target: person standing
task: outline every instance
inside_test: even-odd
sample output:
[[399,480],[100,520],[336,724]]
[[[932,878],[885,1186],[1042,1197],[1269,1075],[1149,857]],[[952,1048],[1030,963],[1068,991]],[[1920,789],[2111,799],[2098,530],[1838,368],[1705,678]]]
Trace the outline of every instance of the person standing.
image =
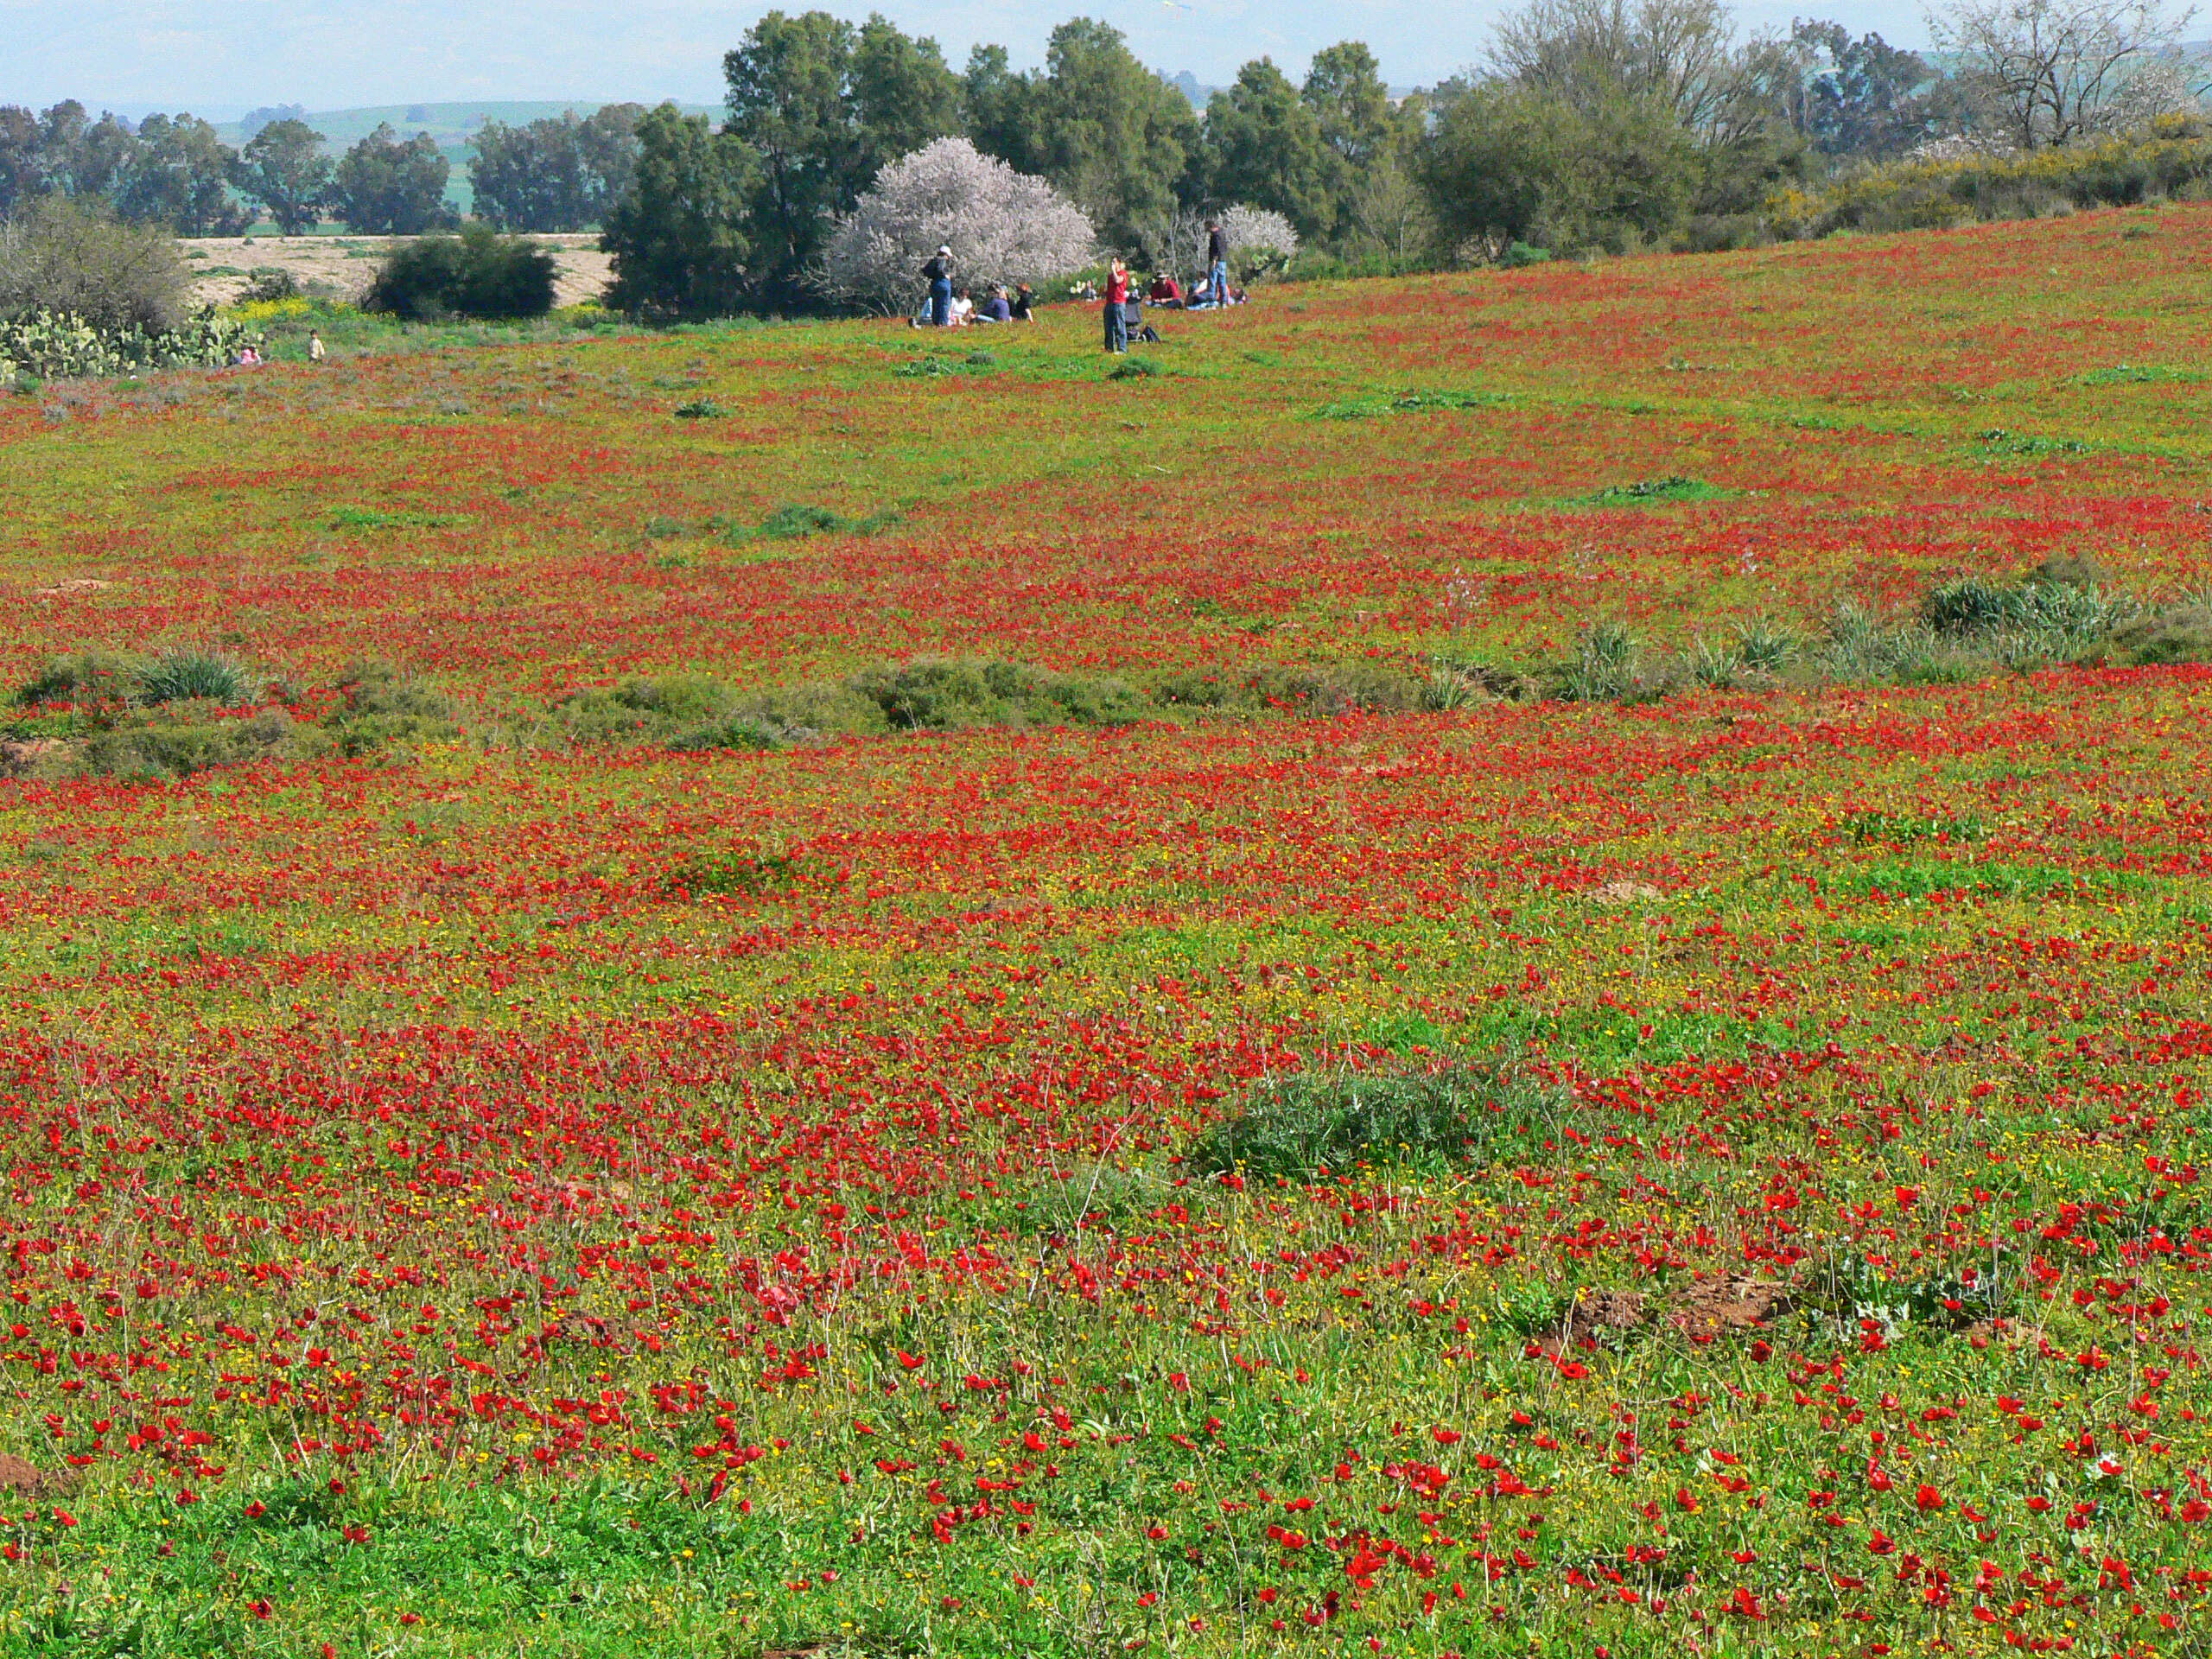
[[1126,307],[1130,289],[1129,274],[1122,261],[1117,257],[1110,261],[1104,293],[1104,346],[1109,354],[1126,353],[1128,340]]
[[1218,221],[1210,219],[1207,224],[1208,289],[1214,305],[1226,305],[1229,289],[1227,261],[1228,238]]
[[327,355],[326,349],[319,336],[319,332],[311,331],[308,343],[308,354],[310,363],[318,364],[324,362]]
[[931,324],[938,327],[950,327],[952,322],[952,258],[949,245],[941,245],[935,256],[925,266],[922,273],[929,286]]

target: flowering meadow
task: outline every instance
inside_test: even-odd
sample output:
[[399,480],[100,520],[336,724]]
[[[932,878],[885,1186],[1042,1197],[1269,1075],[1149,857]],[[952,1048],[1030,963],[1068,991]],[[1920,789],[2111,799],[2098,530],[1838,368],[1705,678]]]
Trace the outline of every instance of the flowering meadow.
[[[1675,650],[1757,629],[1812,639],[1839,605],[1895,618],[1942,584],[2075,560],[2147,606],[2198,588],[2212,524],[2211,206],[1759,251],[1272,290],[1230,315],[1179,317],[1116,378],[1086,310],[952,340],[876,322],[637,333],[63,389],[0,404],[0,671],[23,718],[0,798],[0,1654],[343,1654],[2196,1655],[2212,1646],[2212,1382],[2203,1365],[2212,1224],[2198,1135],[2212,1077],[2212,668],[2094,659],[1926,677],[1762,675],[1630,701],[1456,696],[1445,707],[1205,700],[1191,688],[1552,660],[1601,623]],[[702,678],[763,696],[945,659],[1111,681],[1133,712],[1109,720],[919,721],[743,745],[584,729],[575,709],[653,707]],[[321,732],[378,664],[435,718],[232,763],[105,768],[73,744],[116,711],[48,669],[191,646],[257,677],[209,719]],[[1376,1100],[1455,1103],[1389,1135],[1338,1132]]]

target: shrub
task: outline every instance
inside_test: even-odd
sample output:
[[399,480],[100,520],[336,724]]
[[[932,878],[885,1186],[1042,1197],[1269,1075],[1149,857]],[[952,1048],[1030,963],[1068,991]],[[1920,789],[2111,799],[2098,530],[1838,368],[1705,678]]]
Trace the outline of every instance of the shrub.
[[1509,1065],[1465,1065],[1428,1072],[1297,1074],[1256,1088],[1185,1151],[1185,1164],[1196,1173],[1230,1172],[1307,1182],[1364,1163],[1431,1167],[1481,1160],[1503,1135],[1549,1116],[1558,1106],[1553,1092]]
[[219,653],[189,648],[165,652],[138,669],[134,693],[137,701],[154,705],[181,701],[210,701],[234,706],[251,701],[260,689],[257,680],[242,664]]
[[1004,162],[983,155],[964,138],[944,137],[882,168],[851,213],[840,220],[825,249],[819,280],[826,290],[839,299],[889,315],[910,311],[922,289],[919,270],[940,245],[950,245],[962,277],[971,282],[1039,284],[1083,269],[1096,257],[1096,235],[1088,217],[1044,180],[1018,172]]
[[1222,212],[1217,220],[1229,245],[1231,275],[1236,281],[1246,283],[1282,272],[1299,251],[1300,239],[1288,219],[1281,213],[1238,203]]
[[181,328],[188,316],[190,274],[168,226],[122,224],[102,207],[59,198],[40,198],[0,228],[0,319],[23,320],[41,313],[73,318],[101,334],[161,334]]
[[203,315],[175,331],[149,335],[134,327],[118,332],[102,330],[78,318],[41,312],[12,320],[0,320],[0,385],[24,375],[48,380],[110,376],[178,367],[216,367],[228,362],[240,346],[255,336],[243,321]]
[[396,251],[379,270],[364,301],[364,308],[419,321],[434,321],[453,316],[499,320],[542,316],[552,308],[556,267],[553,256],[526,238],[505,238],[484,226],[471,223],[458,234],[420,238]]
[[1141,717],[1141,704],[1121,681],[1063,675],[1017,664],[926,659],[855,675],[847,682],[853,690],[875,703],[891,727],[900,729],[954,729],[974,727],[1044,724],[1112,725],[1130,723]]
[[2212,607],[2198,605],[2183,607],[2129,624],[2114,633],[2113,643],[2132,663],[2139,665],[2212,662]]
[[315,727],[296,724],[283,709],[268,709],[247,718],[207,721],[154,721],[120,726],[95,734],[86,743],[81,763],[87,772],[127,777],[178,777],[214,767],[242,764],[283,756],[303,758],[328,750],[328,738]]

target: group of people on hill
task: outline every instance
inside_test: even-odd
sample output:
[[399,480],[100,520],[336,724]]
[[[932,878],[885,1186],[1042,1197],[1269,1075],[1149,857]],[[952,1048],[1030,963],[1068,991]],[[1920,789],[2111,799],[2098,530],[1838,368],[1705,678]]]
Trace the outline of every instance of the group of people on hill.
[[[1156,270],[1148,288],[1139,293],[1130,270],[1118,256],[1110,261],[1103,290],[1086,282],[1077,289],[1076,298],[1103,301],[1105,349],[1111,354],[1126,352],[1134,328],[1149,340],[1159,337],[1141,322],[1142,305],[1179,309],[1210,309],[1243,303],[1244,296],[1231,286],[1228,272],[1228,239],[1218,221],[1208,221],[1207,274],[1186,293],[1170,270]],[[912,326],[951,327],[1032,321],[1035,296],[1029,285],[991,283],[980,307],[965,287],[955,290],[952,249],[943,244],[920,270],[928,295]]]
[[914,326],[956,327],[1032,321],[1035,294],[1027,283],[988,285],[980,305],[967,287],[954,289],[952,254],[949,245],[942,245],[921,271],[929,290],[922,311],[912,320]]

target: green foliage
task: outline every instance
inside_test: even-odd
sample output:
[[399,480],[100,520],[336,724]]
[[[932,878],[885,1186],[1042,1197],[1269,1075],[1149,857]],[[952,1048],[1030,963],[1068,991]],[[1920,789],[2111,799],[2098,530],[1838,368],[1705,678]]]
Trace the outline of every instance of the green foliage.
[[1257,1087],[1233,1110],[1215,1122],[1185,1153],[1185,1166],[1195,1173],[1229,1173],[1309,1182],[1366,1165],[1433,1168],[1484,1160],[1503,1135],[1556,1109],[1551,1092],[1509,1066],[1462,1065],[1435,1071],[1298,1074]]
[[240,188],[260,203],[284,236],[295,235],[314,227],[334,181],[334,167],[321,149],[324,137],[299,119],[289,118],[270,123],[255,134],[241,150]]
[[1918,613],[1921,620],[1937,633],[1954,637],[1985,635],[2005,630],[2044,633],[2088,640],[2101,638],[2135,616],[2139,607],[2125,595],[2108,595],[2093,586],[2078,586],[2068,582],[2033,581],[2003,586],[1978,578],[1967,578],[1935,588],[1922,600]]
[[987,726],[1107,726],[1129,724],[1141,717],[1141,704],[1128,688],[1117,680],[1059,674],[1014,663],[925,659],[854,675],[846,684],[877,706],[890,726],[897,729],[955,729]]
[[242,664],[219,652],[183,647],[162,652],[139,669],[135,692],[137,701],[156,705],[175,701],[207,701],[234,706],[251,701],[259,692],[258,682]]
[[1497,408],[1510,403],[1511,395],[1502,391],[1433,390],[1416,391],[1333,402],[1313,410],[1310,418],[1334,420],[1364,419],[1389,415]]
[[1580,499],[1580,505],[1605,508],[1701,502],[1732,499],[1737,492],[1682,475],[1672,474],[1661,478],[1638,480],[1624,485],[1604,487]]
[[418,321],[433,321],[450,316],[503,320],[543,316],[553,308],[556,268],[553,256],[528,238],[503,237],[485,225],[470,223],[457,235],[423,236],[397,251],[383,264],[363,302],[364,308]]
[[608,213],[601,245],[614,257],[608,303],[620,310],[665,319],[699,318],[733,313],[744,302],[746,267],[753,248],[745,231],[748,197],[757,176],[753,152],[734,135],[713,133],[704,118],[684,116],[671,103],[647,112],[637,124],[639,152],[632,187]]
[[162,226],[181,236],[232,236],[245,230],[248,216],[233,202],[228,184],[238,164],[238,153],[220,142],[212,124],[182,112],[172,118],[156,111],[141,121],[123,183],[115,198],[118,215],[128,221]]
[[1776,236],[1818,238],[1840,229],[1879,232],[1945,227],[1977,220],[2032,218],[2061,212],[2187,196],[2212,181],[2212,123],[2199,116],[2170,115],[2132,133],[2007,156],[1980,156],[1948,162],[1903,161],[1842,174],[1818,190],[1784,189],[1769,197],[1763,209]]
[[809,278],[835,216],[849,212],[883,166],[959,129],[958,86],[933,40],[909,38],[878,14],[858,29],[819,10],[794,16],[771,10],[724,59],[730,132],[760,162],[747,194],[747,230],[759,268],[752,277],[762,302],[788,308],[816,302]]
[[1334,227],[1345,161],[1325,141],[1319,118],[1294,86],[1266,58],[1244,65],[1233,86],[1215,93],[1207,108],[1204,142],[1193,162],[1202,171],[1204,197],[1217,201],[1245,203],[1283,213],[1303,238],[1324,238]]
[[702,397],[677,405],[672,412],[677,418],[694,421],[721,419],[729,412],[711,398]]
[[187,317],[190,273],[164,226],[125,225],[100,206],[49,197],[35,201],[21,215],[0,226],[0,320],[20,320],[42,313],[75,318],[104,335],[162,334],[182,327]]
[[236,320],[202,315],[171,331],[150,334],[134,327],[105,332],[76,317],[41,312],[0,322],[0,385],[22,376],[47,380],[106,377],[177,368],[222,366],[252,337],[247,325]]
[[347,505],[340,507],[332,514],[328,527],[333,530],[423,529],[447,528],[473,522],[467,515],[403,511],[394,512]]
[[1104,22],[1080,17],[1057,27],[1049,36],[1043,73],[1014,74],[1003,48],[977,48],[969,59],[964,85],[972,137],[979,149],[1027,173],[1041,175],[1083,207],[1108,243],[1130,247],[1143,240],[1145,229],[1172,216],[1192,162],[1201,149],[1199,124],[1188,100],[1134,56],[1121,33]]
[[1438,220],[1451,241],[1483,243],[1497,254],[1516,243],[1567,252],[1621,251],[1662,240],[1688,214],[1702,176],[1700,160],[1691,136],[1666,104],[1656,97],[1622,92],[1583,108],[1553,92],[1488,84],[1468,92],[1448,104],[1422,153],[1421,169]]
[[444,200],[449,166],[435,142],[425,133],[401,142],[388,124],[382,124],[348,149],[335,167],[328,201],[348,231],[359,234],[415,236],[457,224],[457,216]]
[[1903,843],[1927,838],[1955,842],[1980,842],[1987,836],[1987,826],[1977,817],[1926,816],[1908,817],[1878,810],[1850,815],[1838,825],[1840,831],[1859,843]]
[[735,545],[755,540],[774,541],[802,539],[815,535],[853,534],[866,537],[880,533],[901,523],[901,515],[891,509],[881,509],[858,518],[849,518],[819,505],[793,504],[779,507],[754,526],[728,525],[721,519],[709,520],[710,527],[723,531],[724,539]]
[[576,232],[604,222],[610,209],[627,194],[634,181],[639,149],[637,129],[645,110],[637,104],[607,105],[581,120],[572,111],[516,127],[497,120],[486,121],[471,137],[470,180],[474,214],[499,229],[512,232]]
[[2133,664],[2142,665],[2212,662],[2212,607],[2189,605],[2138,620],[2117,629],[2112,643]]

